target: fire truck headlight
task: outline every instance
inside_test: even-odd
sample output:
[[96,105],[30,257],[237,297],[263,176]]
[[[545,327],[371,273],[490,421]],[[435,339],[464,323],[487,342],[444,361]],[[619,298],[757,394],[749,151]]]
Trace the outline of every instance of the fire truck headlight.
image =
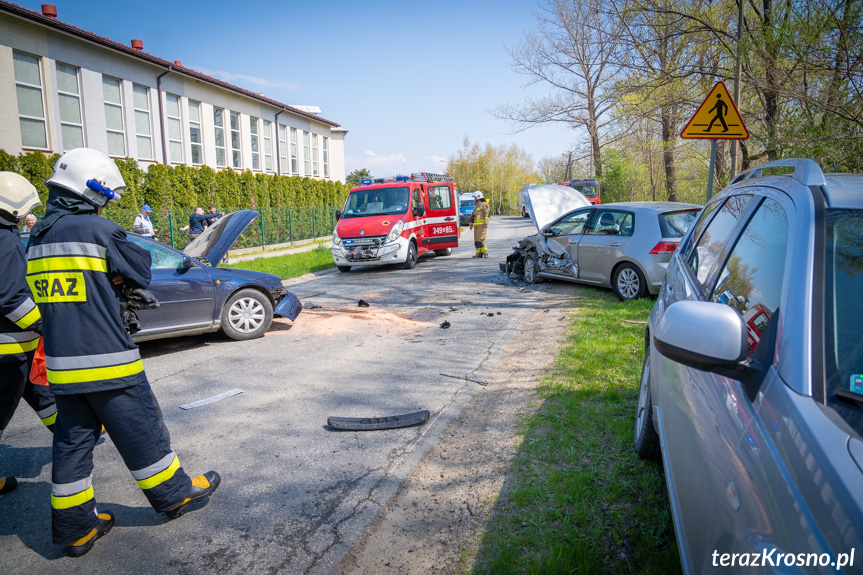
[[402,232],[404,228],[404,222],[400,219],[392,228],[389,233],[387,237],[387,241],[391,241],[391,242],[396,240],[400,237]]
[[337,229],[333,229],[333,245],[338,247],[341,243],[341,239],[337,233]]

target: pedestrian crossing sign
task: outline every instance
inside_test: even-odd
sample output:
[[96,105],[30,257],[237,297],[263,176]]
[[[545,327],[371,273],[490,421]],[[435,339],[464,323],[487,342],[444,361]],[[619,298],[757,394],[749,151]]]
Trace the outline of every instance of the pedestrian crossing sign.
[[749,134],[741,117],[724,83],[720,80],[715,85],[680,134],[681,138],[694,139],[714,139],[744,140],[748,138]]

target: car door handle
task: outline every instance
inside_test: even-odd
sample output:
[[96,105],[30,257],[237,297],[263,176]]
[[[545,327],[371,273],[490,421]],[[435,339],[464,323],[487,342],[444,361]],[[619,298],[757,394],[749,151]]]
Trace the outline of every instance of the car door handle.
[[611,243],[610,246],[613,247],[618,247],[622,245],[622,244],[618,242],[616,243]]

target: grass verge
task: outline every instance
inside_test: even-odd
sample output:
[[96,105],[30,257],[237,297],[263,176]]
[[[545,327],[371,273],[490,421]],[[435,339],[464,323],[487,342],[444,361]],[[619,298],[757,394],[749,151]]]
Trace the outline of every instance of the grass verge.
[[571,328],[552,374],[541,383],[538,391],[543,402],[538,411],[523,422],[524,438],[489,522],[471,572],[477,574],[638,573],[677,574],[681,572],[664,477],[658,464],[639,460],[632,446],[634,417],[643,352],[644,323],[654,302],[651,298],[622,304],[610,291],[576,287]]
[[227,264],[222,267],[247,269],[269,273],[276,275],[283,279],[294,278],[309,273],[334,267],[333,258],[329,250],[324,244],[312,250],[279,256],[258,258],[233,264]]

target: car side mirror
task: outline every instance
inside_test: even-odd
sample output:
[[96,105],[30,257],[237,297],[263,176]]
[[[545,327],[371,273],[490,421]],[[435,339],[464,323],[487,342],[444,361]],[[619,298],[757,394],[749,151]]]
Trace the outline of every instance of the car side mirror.
[[679,301],[670,305],[662,316],[653,334],[653,344],[661,354],[674,361],[699,370],[715,373],[741,381],[750,399],[754,398],[757,387],[766,369],[761,362],[746,360],[749,349],[747,341],[747,327],[739,313],[728,305],[702,301]]
[[192,260],[190,256],[186,255],[183,256],[182,264],[181,269],[186,270],[192,267]]
[[340,210],[336,210],[335,213],[335,219],[338,220],[340,219],[342,215],[342,211]]
[[547,236],[551,236],[555,235],[553,230],[550,225],[547,225],[542,227],[540,231],[542,235]]
[[425,213],[425,206],[421,204],[414,207],[413,208],[412,212],[415,218],[420,218],[424,217]]

